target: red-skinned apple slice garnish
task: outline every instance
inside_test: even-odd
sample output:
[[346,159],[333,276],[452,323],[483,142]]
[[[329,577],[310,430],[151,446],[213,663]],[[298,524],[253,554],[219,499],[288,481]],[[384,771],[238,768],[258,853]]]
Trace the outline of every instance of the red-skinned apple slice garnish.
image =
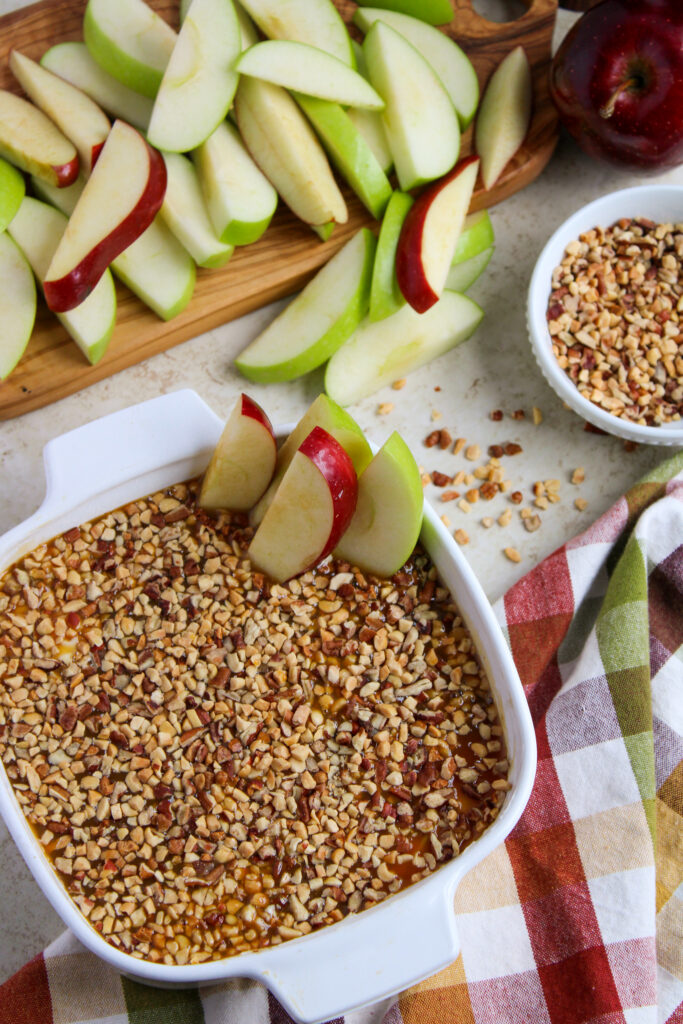
[[350,522],[356,507],[358,488],[357,478],[350,457],[335,438],[321,427],[314,427],[297,450],[267,511],[250,545],[248,554],[253,564],[278,582],[283,582],[311,568],[328,555],[338,543]]
[[84,300],[111,262],[142,234],[151,223],[162,205],[166,187],[166,168],[161,154],[150,146],[139,132],[124,122],[117,119],[112,128],[91,176],[85,186],[54,256],[44,282],[44,293],[49,308],[55,312],[66,312]]
[[449,173],[426,189],[417,199],[406,216],[399,240],[396,256],[396,274],[399,287],[407,302],[419,313],[424,313],[436,303],[443,292],[457,242],[463,226],[475,184],[479,162],[477,157],[471,156],[464,159]]
[[64,187],[73,183],[78,176],[80,163],[76,148],[59,130],[47,116],[30,102],[8,91],[0,90],[0,155],[19,168],[59,187]]
[[262,408],[246,394],[242,394],[226,423],[203,478],[198,504],[205,508],[248,511],[263,494],[273,475],[277,453],[277,446],[271,422]]

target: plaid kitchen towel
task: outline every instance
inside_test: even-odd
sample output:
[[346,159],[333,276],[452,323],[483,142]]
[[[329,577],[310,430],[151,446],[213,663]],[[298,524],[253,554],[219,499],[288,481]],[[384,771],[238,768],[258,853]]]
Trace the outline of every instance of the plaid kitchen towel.
[[[455,901],[463,951],[454,965],[404,993],[383,1016],[387,1024],[683,1024],[683,452],[644,479],[583,534],[557,551],[515,585],[498,605],[498,613],[521,675],[534,720],[539,754],[535,787],[523,816],[507,843],[466,876]],[[0,988],[0,1024],[72,1024],[95,1021],[128,1024],[288,1024],[289,1017],[263,987],[246,981],[186,992],[160,992],[121,978],[66,934]],[[372,1009],[348,1015],[345,1024],[369,1024],[382,1016]]]

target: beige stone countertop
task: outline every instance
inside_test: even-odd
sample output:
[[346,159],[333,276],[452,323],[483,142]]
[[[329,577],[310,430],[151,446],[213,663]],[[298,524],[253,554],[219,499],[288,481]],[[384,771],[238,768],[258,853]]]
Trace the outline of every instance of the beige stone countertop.
[[[350,410],[373,441],[380,443],[395,429],[405,436],[421,466],[450,474],[477,464],[424,444],[424,438],[437,427],[480,447],[484,458],[489,445],[509,441],[522,445],[522,453],[504,460],[508,477],[530,505],[534,480],[560,479],[562,500],[541,514],[542,525],[535,533],[526,533],[516,509],[504,495],[476,504],[468,515],[453,502],[440,503],[438,489],[429,485],[425,493],[450,520],[450,529],[463,528],[470,537],[464,551],[490,599],[494,600],[544,556],[586,527],[642,474],[663,460],[671,449],[643,446],[628,452],[620,438],[585,433],[583,421],[564,407],[546,383],[532,355],[525,326],[525,296],[534,262],[551,232],[578,207],[607,192],[648,181],[682,183],[681,169],[646,179],[591,161],[564,135],[547,169],[536,182],[492,210],[497,246],[488,270],[468,293],[483,307],[486,316],[475,336],[457,349],[410,375],[403,390],[385,389]],[[322,388],[321,372],[285,385],[254,386],[241,379],[233,366],[233,359],[281,307],[281,302],[209,332],[52,405],[0,425],[0,535],[34,512],[44,493],[41,451],[47,440],[109,412],[181,388],[192,388],[221,416],[226,417],[243,387],[262,404],[275,424],[297,419]],[[33,880],[0,821],[0,860],[3,870],[0,910],[0,983],[59,934],[64,927]],[[509,527],[482,528],[483,515],[497,516],[508,506],[514,512]],[[585,469],[585,482],[577,487],[569,483],[573,469]],[[521,552],[519,565],[508,560],[502,552],[509,545]],[[0,15],[21,5],[17,0],[0,0]],[[567,29],[572,16],[560,14],[558,36]],[[534,427],[531,415],[534,406],[543,413],[543,423]],[[491,421],[490,412],[499,409],[505,413],[502,422]],[[586,498],[587,508],[580,512],[573,503],[576,497]],[[394,403],[389,413],[377,412],[382,403]],[[510,415],[523,408],[525,420],[515,420]]]

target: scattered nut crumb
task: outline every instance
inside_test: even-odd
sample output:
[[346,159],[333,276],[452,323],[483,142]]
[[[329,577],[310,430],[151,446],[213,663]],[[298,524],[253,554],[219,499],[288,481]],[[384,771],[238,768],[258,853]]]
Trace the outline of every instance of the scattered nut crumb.
[[435,430],[426,436],[423,442],[425,446],[429,448],[433,447],[438,444],[440,435],[440,431]]
[[388,414],[393,411],[395,405],[391,402],[383,402],[385,403],[380,403],[377,409],[377,415],[384,415]]
[[466,438],[457,438],[454,444],[453,453],[457,455],[462,450],[466,443]]
[[499,526],[503,527],[507,526],[511,522],[512,514],[511,510],[507,507],[500,515],[497,520]]
[[460,492],[453,490],[443,491],[440,501],[445,502],[449,502],[455,500],[460,497]]
[[503,418],[503,413],[501,409],[497,409],[492,411],[489,415],[491,420],[497,422],[501,421]]
[[523,451],[522,446],[517,443],[509,442],[504,445],[504,453],[508,456],[512,456],[520,453]]
[[574,502],[575,507],[580,511],[582,511],[586,509],[588,505],[587,499],[581,497],[577,497]]
[[532,410],[533,423],[535,427],[539,425],[543,422],[543,415],[541,411],[538,407],[534,406]]
[[407,382],[406,378],[402,378],[393,382],[392,387],[395,390],[400,390],[404,388]]
[[541,495],[539,497],[535,498],[534,503],[535,506],[545,511],[549,506],[549,501],[547,496]]
[[459,528],[454,532],[454,537],[458,544],[462,546],[469,543],[469,537],[465,530]]
[[470,461],[474,461],[481,456],[481,447],[477,444],[473,444],[468,447],[465,452],[465,457]]
[[492,527],[494,523],[494,519],[490,516],[482,517],[481,524],[484,528],[488,529]]
[[451,526],[451,522],[448,516],[444,514],[440,516],[440,518],[445,527],[449,528]]
[[471,510],[471,506],[465,499],[461,499],[458,503],[458,507],[465,513],[469,513]]
[[505,556],[512,562],[517,563],[521,562],[521,556],[519,552],[516,548],[512,547],[505,547],[504,552]]
[[434,422],[435,421],[441,418],[442,414],[439,410],[435,409],[434,408],[431,412],[431,418]]
[[431,475],[431,479],[434,485],[438,487],[445,487],[453,482],[453,477],[435,470]]
[[427,473],[423,473],[421,476],[421,482],[423,487],[427,486],[431,481],[431,476]]
[[585,471],[583,467],[577,467],[573,472],[571,478],[571,482],[574,486],[584,482],[585,478]]
[[495,444],[489,446],[488,451],[489,456],[494,458],[499,459],[503,456],[504,452],[502,446]]
[[441,450],[445,450],[449,447],[452,442],[452,437],[448,430],[442,429],[439,435],[439,447]]
[[472,488],[466,492],[465,496],[468,502],[472,504],[476,503],[479,499],[480,493],[478,488]]
[[510,500],[513,504],[518,505],[523,501],[523,496],[522,492],[517,490],[510,494]]
[[512,414],[512,420],[524,420],[526,415],[524,409],[517,409]]
[[456,486],[464,483],[466,474],[464,470],[460,470],[454,475],[453,482]]
[[541,525],[541,521],[540,517],[536,514],[529,517],[524,520],[524,525],[525,529],[529,532],[534,532],[539,529]]

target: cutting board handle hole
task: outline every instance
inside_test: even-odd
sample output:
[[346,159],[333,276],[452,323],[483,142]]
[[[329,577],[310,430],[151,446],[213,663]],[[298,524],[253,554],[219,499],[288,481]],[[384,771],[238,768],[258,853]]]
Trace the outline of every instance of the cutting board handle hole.
[[526,2],[522,0],[471,0],[471,6],[481,17],[492,23],[506,23],[515,21],[524,16],[532,5],[533,0]]

